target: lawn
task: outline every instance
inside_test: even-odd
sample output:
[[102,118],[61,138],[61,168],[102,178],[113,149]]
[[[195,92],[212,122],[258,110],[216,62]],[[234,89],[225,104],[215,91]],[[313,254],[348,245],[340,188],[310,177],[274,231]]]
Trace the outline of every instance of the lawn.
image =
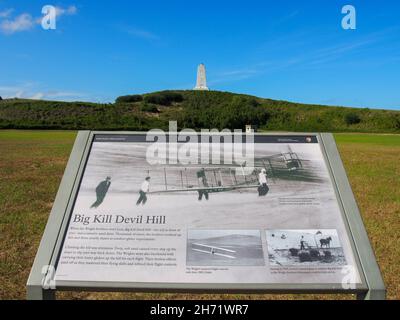
[[[0,285],[0,299],[24,299],[26,281],[61,178],[76,135],[76,132],[54,131],[0,131]],[[337,134],[336,139],[365,223],[388,289],[388,297],[392,299],[400,299],[400,246],[396,245],[400,242],[400,135]],[[281,296],[261,295],[215,295],[149,294],[61,293],[59,298],[85,298],[89,299],[104,298],[142,298],[151,299],[155,298],[170,299],[178,298],[189,299],[218,298],[253,298],[262,299],[281,298]],[[328,296],[302,296],[287,296],[287,298],[310,298],[324,299]]]

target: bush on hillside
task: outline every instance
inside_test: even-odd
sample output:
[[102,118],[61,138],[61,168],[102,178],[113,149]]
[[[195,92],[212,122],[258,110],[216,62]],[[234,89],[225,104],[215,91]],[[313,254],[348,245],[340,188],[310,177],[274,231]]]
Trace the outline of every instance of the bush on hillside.
[[172,92],[158,92],[160,93],[155,93],[147,95],[144,97],[145,102],[153,104],[168,106],[175,102],[178,103],[183,101],[183,97],[180,93]]
[[396,130],[400,130],[400,117],[397,117],[394,122],[394,129]]
[[359,124],[361,121],[361,120],[360,116],[356,113],[352,113],[354,112],[346,114],[345,119],[346,124],[349,125]]
[[153,104],[149,104],[145,102],[141,105],[140,109],[142,112],[155,113],[159,113],[158,107]]
[[143,100],[143,97],[140,95],[127,95],[125,96],[121,96],[116,99],[116,103],[132,103],[139,102]]
[[186,106],[183,115],[182,124],[186,127],[198,129],[205,128],[216,128],[220,130],[227,128],[230,129],[244,129],[246,125],[250,124],[259,127],[267,124],[270,115],[266,108],[262,106],[254,99],[237,96],[218,104],[208,100],[201,100],[197,99],[192,101],[190,105]]

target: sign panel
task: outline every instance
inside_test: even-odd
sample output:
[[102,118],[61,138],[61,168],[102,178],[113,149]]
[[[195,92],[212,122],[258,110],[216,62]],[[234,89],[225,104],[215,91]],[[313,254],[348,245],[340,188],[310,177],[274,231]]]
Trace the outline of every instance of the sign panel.
[[[203,143],[198,147],[188,148],[189,143],[178,143],[174,150],[158,148],[143,135],[103,134],[94,137],[71,214],[56,269],[56,282],[82,282],[193,284],[199,283],[216,284],[361,284],[361,276],[346,222],[318,136],[255,136],[252,165],[239,161],[233,144],[231,157],[226,157],[226,149],[213,149],[213,143]],[[213,161],[204,161],[203,150],[208,150]]]

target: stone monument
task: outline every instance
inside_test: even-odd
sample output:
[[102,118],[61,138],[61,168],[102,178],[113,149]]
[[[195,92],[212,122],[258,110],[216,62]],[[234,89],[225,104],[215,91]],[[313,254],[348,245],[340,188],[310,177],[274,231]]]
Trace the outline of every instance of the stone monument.
[[206,72],[205,65],[203,64],[198,65],[197,78],[196,86],[194,89],[194,90],[205,91],[209,91],[209,88],[207,87]]

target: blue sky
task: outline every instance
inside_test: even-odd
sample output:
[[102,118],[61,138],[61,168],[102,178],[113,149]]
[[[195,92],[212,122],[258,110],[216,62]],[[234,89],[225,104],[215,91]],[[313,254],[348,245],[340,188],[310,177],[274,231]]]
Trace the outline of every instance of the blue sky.
[[[250,94],[262,97],[308,103],[394,109],[400,110],[400,1],[335,0],[257,1],[216,0],[188,1],[130,1],[126,0],[116,1],[72,1],[0,0],[0,95],[4,97],[24,97],[54,100],[112,101],[119,95],[148,92],[167,89],[190,89],[194,87],[197,65],[202,62],[206,64],[210,89]],[[42,6],[49,4],[58,7],[57,30],[43,30],[39,24]],[[352,4],[357,9],[357,30],[342,29],[342,6]]]

